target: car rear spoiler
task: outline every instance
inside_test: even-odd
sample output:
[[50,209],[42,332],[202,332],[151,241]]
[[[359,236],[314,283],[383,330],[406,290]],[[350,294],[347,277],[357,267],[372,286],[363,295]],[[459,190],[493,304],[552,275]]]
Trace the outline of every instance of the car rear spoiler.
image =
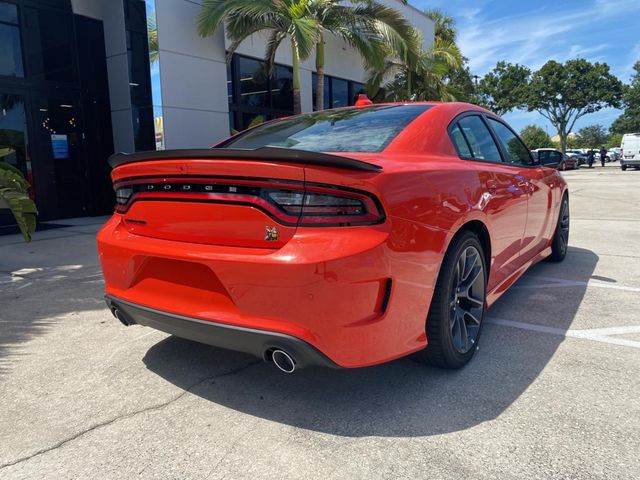
[[166,150],[141,152],[129,154],[123,153],[117,153],[109,157],[108,161],[110,166],[114,168],[127,164],[161,160],[209,159],[222,160],[245,160],[254,161],[259,160],[343,168],[347,169],[365,171],[381,171],[382,167],[374,164],[346,157],[331,154],[277,147],[263,147],[256,149],[233,149],[221,148]]

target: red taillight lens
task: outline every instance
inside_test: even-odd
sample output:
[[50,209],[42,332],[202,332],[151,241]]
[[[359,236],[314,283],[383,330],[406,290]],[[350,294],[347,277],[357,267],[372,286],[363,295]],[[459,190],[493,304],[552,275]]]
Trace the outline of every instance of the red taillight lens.
[[304,192],[294,191],[269,191],[268,199],[289,215],[296,215],[300,217],[298,225],[313,226],[337,226],[366,225],[379,223],[384,220],[381,210],[374,199],[368,195],[352,192],[347,193],[337,192],[325,193],[324,188],[323,191],[308,191]]
[[115,186],[116,198],[116,212],[125,214],[133,202],[148,200],[188,201],[242,204],[260,209],[284,225],[319,226],[344,226],[367,225],[382,223],[385,217],[381,206],[377,199],[367,192],[343,189],[339,187],[316,185],[305,186],[301,183],[283,183],[258,180],[206,179],[199,179],[191,181],[176,179],[140,180],[123,181]]

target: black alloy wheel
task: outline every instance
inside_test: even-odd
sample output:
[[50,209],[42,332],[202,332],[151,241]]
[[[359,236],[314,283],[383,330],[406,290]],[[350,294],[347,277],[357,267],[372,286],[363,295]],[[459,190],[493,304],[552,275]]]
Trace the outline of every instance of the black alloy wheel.
[[475,353],[481,333],[486,295],[487,270],[483,248],[477,236],[470,230],[457,235],[452,242],[443,260],[435,287],[426,322],[427,346],[424,350],[416,354],[416,358],[421,362],[444,368],[460,368],[469,362]]
[[562,261],[565,257],[568,249],[569,233],[570,229],[570,214],[568,197],[565,195],[563,198],[556,228],[552,242],[552,255],[549,257],[551,261],[558,262]]
[[485,291],[484,269],[480,253],[476,247],[470,245],[463,252],[458,260],[451,290],[450,301],[450,320],[451,336],[454,348],[461,354],[466,354],[474,347],[478,337],[484,307]]

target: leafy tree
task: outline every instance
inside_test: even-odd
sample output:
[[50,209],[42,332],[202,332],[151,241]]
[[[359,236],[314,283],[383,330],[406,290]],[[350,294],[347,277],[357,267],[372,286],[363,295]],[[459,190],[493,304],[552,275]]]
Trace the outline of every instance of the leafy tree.
[[629,133],[640,132],[640,61],[633,66],[635,72],[631,79],[630,85],[626,87],[624,95],[624,102],[626,106],[624,111],[612,124],[610,128],[611,132],[620,134]]
[[598,124],[599,125],[592,125],[581,128],[577,134],[577,143],[580,148],[599,148],[604,145],[608,139],[608,135],[606,130],[603,126]]
[[[465,93],[465,72],[470,82],[469,69],[463,70],[465,60],[455,42],[456,36],[453,18],[433,8],[424,13],[435,22],[435,36],[433,44],[425,52],[399,51],[391,44],[386,54],[387,60],[383,68],[371,71],[366,89],[379,100],[395,101],[412,100],[426,100],[451,101],[460,99]],[[416,33],[414,44],[422,45],[422,37]],[[385,85],[381,94],[380,89],[384,81],[390,77],[393,79]]]
[[493,70],[485,75],[478,84],[479,103],[498,115],[503,115],[512,110],[525,107],[527,100],[527,91],[531,72],[526,66],[499,61]]
[[551,137],[547,133],[544,129],[536,125],[532,124],[523,128],[520,133],[520,136],[530,149],[535,149],[549,147],[552,145]]
[[457,32],[455,26],[455,22],[452,16],[445,14],[442,10],[435,8],[425,10],[424,15],[434,22],[434,38],[437,40],[441,40],[445,42],[454,43],[456,42]]
[[[458,48],[455,44],[436,41],[427,51],[417,55],[410,52],[403,56],[398,56],[390,52],[383,68],[375,71],[371,71],[367,84],[367,91],[378,100],[391,101],[420,100],[452,101],[456,100],[446,80],[446,75],[452,69],[459,68],[462,57]],[[385,79],[390,77],[394,78],[391,82],[387,83],[380,94],[380,89]]]
[[357,50],[362,58],[365,68],[383,68],[387,45],[393,52],[404,52],[408,50],[418,51],[420,47],[417,42],[413,27],[407,19],[398,11],[385,5],[369,0],[365,1],[351,0],[351,5],[346,5],[341,0],[303,0],[309,10],[318,23],[319,29],[319,35],[316,47],[316,105],[319,110],[324,109],[324,94],[325,36],[328,32],[340,37]]
[[311,13],[305,0],[204,0],[197,21],[199,35],[203,37],[212,36],[224,21],[225,31],[231,42],[228,49],[228,59],[232,56],[243,40],[258,32],[267,31],[269,35],[267,40],[265,58],[273,60],[277,48],[283,40],[288,39],[291,47],[293,75],[292,87],[295,113],[301,113],[300,84],[300,63],[309,57],[320,36],[321,30],[317,19]]
[[609,148],[620,147],[622,142],[622,138],[623,134],[619,133],[611,133],[608,138],[606,144],[606,148],[611,149]]
[[610,128],[612,132],[621,134],[628,133],[635,133],[640,132],[640,108],[627,107],[624,111],[612,124]]
[[557,130],[560,140],[560,145],[562,152],[566,150],[568,135],[579,118],[608,106],[619,107],[622,95],[622,84],[616,77],[609,73],[609,68],[607,64],[597,63],[593,64],[583,59],[573,59],[562,64],[552,60],[548,61],[543,67],[532,75],[523,99],[528,111],[536,111],[548,119]]

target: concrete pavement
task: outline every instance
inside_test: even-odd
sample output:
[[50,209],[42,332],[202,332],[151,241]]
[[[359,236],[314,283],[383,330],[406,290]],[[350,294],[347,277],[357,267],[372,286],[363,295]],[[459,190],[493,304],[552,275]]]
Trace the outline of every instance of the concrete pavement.
[[309,369],[288,377],[251,357],[178,339],[140,326],[124,328],[109,314],[102,300],[102,283],[93,239],[101,219],[80,219],[69,227],[37,233],[32,244],[23,244],[17,236],[0,238],[0,478],[321,478],[500,478],[640,479],[640,243],[640,171],[621,172],[615,165],[564,173],[570,184],[572,224],[569,255],[563,264],[539,263],[489,311],[480,350],[470,366],[454,372],[425,367],[405,358],[382,366],[350,371]]

